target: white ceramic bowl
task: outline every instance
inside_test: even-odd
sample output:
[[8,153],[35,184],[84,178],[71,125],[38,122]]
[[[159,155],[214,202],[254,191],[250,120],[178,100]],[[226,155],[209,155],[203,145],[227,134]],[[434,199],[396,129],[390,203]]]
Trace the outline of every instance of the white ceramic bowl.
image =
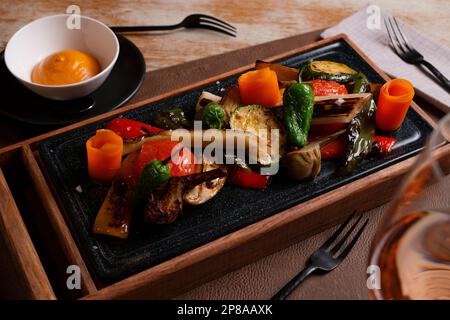
[[[109,75],[119,55],[119,43],[115,34],[104,24],[92,18],[80,16],[80,29],[69,29],[66,23],[70,15],[62,14],[41,18],[26,25],[16,32],[9,41],[5,49],[5,63],[10,72],[24,85],[34,92],[49,99],[60,100],[69,100],[86,96],[101,86]],[[56,52],[68,49],[73,49],[83,51],[95,57],[100,64],[102,71],[93,77],[77,83],[57,86],[36,84],[30,81],[33,67],[43,59]]]

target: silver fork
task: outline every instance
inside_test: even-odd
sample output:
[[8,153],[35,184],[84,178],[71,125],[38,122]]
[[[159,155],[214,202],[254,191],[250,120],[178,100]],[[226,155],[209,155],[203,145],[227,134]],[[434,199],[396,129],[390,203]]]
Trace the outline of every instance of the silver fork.
[[445,89],[450,92],[450,81],[437,69],[430,63],[424,59],[423,55],[418,52],[409,42],[407,38],[400,28],[396,18],[394,17],[385,17],[384,21],[391,44],[392,47],[398,56],[408,64],[419,65],[425,66],[437,79],[439,79]]
[[197,28],[210,30],[223,33],[231,36],[236,37],[237,30],[235,27],[224,21],[208,15],[202,14],[193,14],[184,18],[180,23],[172,25],[146,26],[113,26],[109,28],[115,32],[131,32],[154,31],[161,31],[174,30],[184,28]]
[[305,268],[293,278],[280,290],[270,299],[275,300],[283,300],[300,284],[312,273],[317,270],[328,272],[336,268],[346,257],[354,246],[368,224],[369,219],[366,219],[364,223],[344,249],[338,254],[339,251],[346,241],[350,236],[362,218],[361,214],[356,222],[352,225],[339,242],[330,249],[332,244],[344,230],[356,213],[355,210],[340,227],[334,232],[330,238],[326,240],[324,244],[311,255]]

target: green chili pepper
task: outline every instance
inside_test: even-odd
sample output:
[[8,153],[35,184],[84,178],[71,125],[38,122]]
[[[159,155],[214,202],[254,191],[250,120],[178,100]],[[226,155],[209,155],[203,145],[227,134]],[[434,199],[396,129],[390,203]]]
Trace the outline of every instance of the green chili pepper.
[[359,72],[354,76],[354,80],[353,93],[361,93],[370,92],[370,84],[367,78],[363,73]]
[[167,130],[171,130],[181,128],[190,128],[191,126],[190,122],[187,119],[185,115],[183,110],[179,108],[175,108],[165,111],[156,113],[151,120],[151,124],[159,128]]
[[340,174],[348,174],[355,170],[360,163],[370,152],[372,148],[373,141],[375,134],[375,119],[376,105],[373,99],[370,98],[359,113],[352,119],[347,129],[348,141],[349,139],[348,147],[343,165],[340,169]]
[[160,186],[169,180],[171,176],[170,168],[167,161],[153,160],[146,165],[143,170],[139,181],[135,190],[134,201],[134,205],[138,204],[148,197],[150,194]]
[[206,126],[210,128],[219,129],[222,127],[225,120],[225,112],[223,108],[216,103],[212,102],[211,102],[205,106],[202,113],[202,120]]
[[284,117],[285,125],[287,130],[289,142],[295,146],[302,147],[307,144],[307,139],[312,119],[314,102],[314,94],[310,86],[302,83],[298,83],[292,85],[286,89],[283,98],[285,112]]

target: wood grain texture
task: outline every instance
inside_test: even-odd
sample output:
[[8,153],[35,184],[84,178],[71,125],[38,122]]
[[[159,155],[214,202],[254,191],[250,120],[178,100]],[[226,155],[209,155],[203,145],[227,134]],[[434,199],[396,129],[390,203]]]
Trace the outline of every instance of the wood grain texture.
[[[126,36],[137,45],[143,53],[149,70],[157,69],[270,41],[283,38],[336,24],[368,3],[364,0],[337,0],[325,1],[305,0],[301,1],[289,0],[284,1],[270,0],[265,1],[251,0],[244,1],[236,0],[227,1],[219,0],[193,0],[187,1],[179,0],[157,1],[136,0],[122,1],[99,0],[95,1],[81,0],[76,1],[66,0],[17,0],[12,3],[7,1],[0,2],[0,41],[4,44],[23,25],[37,18],[51,14],[64,13],[68,5],[75,4],[79,5],[83,14],[100,20],[109,25],[162,24],[172,24],[180,21],[189,14],[199,12],[212,15],[225,20],[238,28],[238,36],[233,38],[206,30],[188,30],[159,34],[130,34]],[[450,46],[450,30],[448,26],[450,2],[443,0],[433,0],[427,1],[417,0],[405,1],[373,0],[369,2],[378,5],[387,12],[403,19],[417,29],[431,36],[445,45]]]
[[18,277],[18,281],[17,286],[24,287],[21,291],[25,293],[27,298],[34,299],[56,299],[53,290],[27,231],[23,220],[10,191],[6,179],[0,169],[0,233],[9,252],[0,253],[9,257],[15,266]]
[[[46,217],[39,217],[48,220],[48,224],[52,229],[52,235],[54,232],[56,242],[53,246],[57,248],[64,257],[68,264],[72,265],[76,265],[80,268],[81,280],[81,293],[86,294],[95,293],[97,289],[94,283],[67,225],[64,219],[45,179],[34,157],[33,153],[27,144],[22,150],[22,154],[25,167],[34,185],[36,191],[45,211]],[[65,271],[66,266],[61,266]]]

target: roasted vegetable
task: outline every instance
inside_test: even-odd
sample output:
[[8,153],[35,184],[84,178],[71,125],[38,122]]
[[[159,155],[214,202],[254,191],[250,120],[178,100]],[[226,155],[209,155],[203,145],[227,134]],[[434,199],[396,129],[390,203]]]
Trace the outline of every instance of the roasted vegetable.
[[168,164],[171,171],[171,176],[182,176],[191,174],[197,172],[197,166],[194,155],[189,148],[181,146],[183,145],[177,141],[163,140],[153,140],[148,142],[147,142],[141,147],[135,168],[136,175],[139,176],[146,166],[153,160],[161,160],[169,159]]
[[[178,132],[177,136],[180,142],[185,143],[187,147],[195,146],[200,141],[203,148],[207,147],[217,138],[222,143],[221,147],[223,148],[225,157],[233,157],[242,154],[247,154],[251,163],[257,163],[264,166],[269,165],[275,161],[266,147],[257,135],[252,133],[235,130],[227,130],[210,129],[206,130],[194,130],[183,132]],[[164,131],[157,135],[147,138],[147,142],[162,140],[171,141],[174,137],[172,131]],[[233,148],[227,147],[227,140],[233,142]],[[238,144],[234,143],[235,140],[243,142]]]
[[321,149],[341,138],[346,132],[346,130],[341,130],[337,132],[314,141],[302,148],[287,153],[283,160],[283,165],[287,172],[289,177],[297,181],[300,181],[316,177],[320,171],[321,167]]
[[241,106],[241,103],[239,89],[237,86],[230,86],[225,93],[220,103],[225,112],[226,118],[227,123],[231,115],[235,109]]
[[260,69],[268,68],[276,73],[278,81],[283,82],[289,82],[296,81],[298,76],[298,69],[285,66],[280,64],[274,63],[265,62],[260,60],[257,60],[255,64],[255,69],[259,70]]
[[253,172],[243,168],[237,166],[232,169],[232,171],[229,176],[228,181],[233,184],[247,188],[262,190],[267,186],[271,176],[269,175],[262,175],[256,172]]
[[124,139],[124,143],[130,142],[134,142],[145,136],[150,136],[156,134],[164,130],[159,128],[151,126],[141,122],[123,118],[116,118],[107,123],[105,127],[108,129],[113,131]]
[[[237,108],[232,114],[230,120],[230,127],[235,130],[249,132],[259,137],[259,144],[262,146],[267,145],[267,151],[275,157],[278,157],[284,153],[284,148],[286,141],[284,129],[279,123],[277,119],[270,110],[258,105],[250,105]],[[272,150],[271,132],[273,129],[277,129],[279,134],[279,138],[277,150]],[[276,159],[272,160],[276,162]]]
[[[193,205],[198,205],[204,203],[212,198],[222,189],[225,184],[227,177],[222,177],[210,181],[204,182],[194,187],[186,192],[183,197],[184,202]],[[220,168],[222,171],[227,172],[227,165],[210,164],[204,163],[202,168],[202,172],[205,172]]]
[[281,97],[276,73],[268,68],[258,70],[250,71],[241,75],[238,79],[239,90],[241,101],[244,105],[257,104],[262,105],[265,107],[273,107],[278,105],[281,101]]
[[312,80],[311,85],[311,87],[314,93],[315,97],[320,96],[339,95],[343,95],[348,94],[347,90],[345,86],[334,81],[324,80]]
[[363,73],[360,72],[355,75],[354,75],[353,79],[354,81],[353,88],[352,92],[356,94],[359,93],[363,93],[370,92],[371,90],[370,84],[367,78]]
[[286,154],[284,158],[282,163],[288,174],[291,179],[298,181],[314,178],[320,172],[321,166],[321,157],[320,148],[319,144],[315,143],[311,143],[300,149],[292,151]]
[[341,83],[347,83],[352,81],[354,76],[357,72],[353,69],[342,63],[335,62],[331,61],[310,61],[306,66],[302,75],[302,80],[309,80],[318,79],[335,81]]
[[361,110],[352,120],[347,128],[348,144],[348,148],[344,158],[344,162],[339,171],[342,174],[348,174],[355,170],[361,161],[370,153],[375,133],[375,118],[376,106],[374,101],[370,97]]
[[225,120],[225,112],[223,108],[216,103],[212,102],[209,103],[209,104],[205,106],[202,112],[202,117],[203,125],[207,125],[205,126],[209,128],[219,129],[223,127]]
[[89,176],[94,179],[100,181],[111,181],[121,166],[122,155],[123,151],[123,138],[110,129],[101,129],[96,131],[96,134],[87,140],[86,145],[88,169]]
[[187,119],[184,112],[181,108],[176,108],[156,113],[151,119],[151,123],[155,126],[167,130],[171,130],[179,128],[190,128],[191,126],[190,122]]
[[379,129],[386,131],[394,131],[400,128],[406,116],[415,93],[414,88],[410,82],[404,79],[394,79],[385,83],[381,88],[378,101],[378,108],[376,114],[376,124]]
[[337,124],[343,124],[347,125],[362,108],[370,97],[370,93],[365,93],[359,94],[336,95],[315,97],[314,102],[315,102],[312,123],[312,131],[319,133],[327,133],[320,130],[325,129],[320,125],[333,125],[338,130],[343,127]]
[[160,224],[165,224],[173,222],[182,211],[183,201],[183,196],[186,191],[197,185],[219,178],[225,177],[226,173],[220,169],[215,169],[210,171],[204,172],[182,177],[172,177],[167,184],[162,185],[162,187],[151,193],[144,208],[144,220],[148,222]]
[[375,136],[373,142],[372,146],[371,155],[373,155],[378,156],[387,154],[391,152],[395,143],[396,143],[397,139],[391,137],[381,136]]
[[142,202],[146,198],[155,190],[170,179],[171,175],[171,171],[167,161],[153,160],[146,165],[140,176],[139,181],[136,188],[134,196],[134,204],[136,205]]
[[137,153],[134,153],[127,156],[123,162],[122,166],[111,186],[96,217],[93,228],[93,232],[97,234],[102,234],[116,237],[124,239],[128,237],[130,223],[131,219],[133,198],[134,188],[136,184],[136,178],[134,174],[134,167],[137,157]]
[[206,91],[203,91],[200,96],[197,102],[195,110],[196,114],[201,115],[203,108],[207,105],[212,102],[218,103],[221,101],[222,97],[216,95]]
[[313,113],[314,101],[314,95],[310,86],[302,83],[300,84],[295,84],[286,89],[283,100],[284,108],[284,118],[289,142],[293,145],[298,147],[302,147],[306,145]]

